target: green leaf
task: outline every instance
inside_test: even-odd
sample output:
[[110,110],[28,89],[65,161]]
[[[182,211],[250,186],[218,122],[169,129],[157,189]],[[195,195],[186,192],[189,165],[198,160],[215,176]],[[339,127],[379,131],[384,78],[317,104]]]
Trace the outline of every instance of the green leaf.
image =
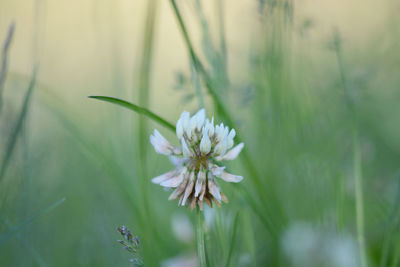
[[89,96],[89,98],[97,99],[119,105],[126,108],[134,111],[151,119],[165,127],[170,130],[174,132],[176,131],[175,126],[166,120],[145,108],[136,105],[127,101],[112,97],[104,96]]

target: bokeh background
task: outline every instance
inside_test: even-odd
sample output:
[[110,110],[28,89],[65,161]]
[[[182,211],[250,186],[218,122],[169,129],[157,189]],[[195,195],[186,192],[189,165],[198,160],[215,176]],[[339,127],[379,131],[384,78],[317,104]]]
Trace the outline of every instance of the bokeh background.
[[151,178],[173,168],[168,159],[155,153],[148,140],[151,130],[157,128],[170,140],[174,140],[174,134],[147,119],[121,107],[87,98],[91,95],[114,96],[148,108],[174,124],[183,110],[195,112],[203,101],[209,117],[214,115],[217,122],[232,120],[240,137],[246,144],[246,156],[228,164],[229,171],[245,176],[241,184],[220,184],[230,201],[221,207],[205,210],[208,266],[400,266],[400,169],[400,112],[400,20],[398,15],[400,4],[393,0],[320,1],[262,0],[256,1],[198,0],[176,1],[194,49],[212,82],[211,89],[207,87],[202,74],[197,72],[170,0],[135,1],[119,0],[110,1],[100,0],[89,1],[1,0],[0,5],[0,40],[1,46],[0,97],[0,266],[130,266],[130,256],[116,240],[121,239],[116,226],[125,225],[140,237],[142,258],[147,266],[197,266],[193,223],[195,213],[167,200],[169,193],[151,183]]

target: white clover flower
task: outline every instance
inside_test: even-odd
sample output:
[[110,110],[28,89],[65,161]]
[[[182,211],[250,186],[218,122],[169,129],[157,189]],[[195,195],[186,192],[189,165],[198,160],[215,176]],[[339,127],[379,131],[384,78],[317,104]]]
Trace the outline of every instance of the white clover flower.
[[167,188],[175,188],[168,200],[179,199],[179,206],[190,206],[193,210],[197,204],[202,211],[204,201],[211,207],[213,202],[220,206],[221,201],[228,202],[227,198],[221,191],[215,178],[219,178],[227,182],[232,182],[236,183],[241,181],[244,177],[235,175],[225,172],[225,167],[216,165],[216,163],[225,160],[232,160],[236,158],[244,147],[243,142],[234,147],[233,146],[236,133],[234,129],[230,129],[222,123],[219,125],[214,126],[214,119],[209,120],[206,117],[205,109],[201,109],[191,117],[189,112],[185,111],[182,113],[176,125],[176,133],[182,148],[175,147],[168,142],[156,129],[150,137],[150,141],[157,153],[169,156],[171,161],[176,167],[176,169],[161,175],[152,179],[152,182]]

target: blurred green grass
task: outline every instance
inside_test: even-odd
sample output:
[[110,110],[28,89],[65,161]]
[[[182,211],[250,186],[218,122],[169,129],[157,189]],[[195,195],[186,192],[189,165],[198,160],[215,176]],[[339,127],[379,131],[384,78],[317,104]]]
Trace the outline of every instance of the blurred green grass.
[[[61,1],[58,5],[37,0],[24,7],[22,2],[5,1],[0,4],[0,41],[4,42],[11,21],[15,21],[15,34],[8,52],[8,67],[3,93],[3,106],[0,115],[0,164],[10,155],[4,177],[0,181],[0,238],[8,235],[13,228],[65,196],[66,201],[49,212],[38,217],[0,245],[0,266],[129,266],[129,256],[116,241],[120,237],[115,227],[124,224],[140,237],[146,266],[158,266],[166,260],[182,255],[195,256],[195,241],[189,229],[183,232],[184,217],[194,222],[194,214],[167,200],[169,193],[150,183],[150,179],[172,168],[168,160],[154,153],[147,138],[150,130],[157,127],[170,140],[174,140],[173,135],[155,123],[119,107],[87,99],[87,95],[109,95],[123,98],[148,108],[173,123],[184,109],[194,111],[204,102],[209,116],[215,114],[216,121],[232,120],[246,145],[248,160],[231,162],[227,167],[246,178],[238,185],[220,184],[230,203],[206,212],[207,231],[206,244],[210,266],[282,266],[360,266],[358,238],[364,235],[367,266],[397,266],[399,259],[399,132],[399,20],[394,11],[400,6],[394,1],[355,1],[354,5],[331,1],[326,7],[286,0],[240,3],[240,1],[176,1],[194,51],[204,69],[190,55],[170,2],[154,1],[131,4],[98,2],[82,7],[76,2]],[[34,76],[31,72],[37,62],[39,67],[33,94],[19,131],[14,131],[23,108],[23,99]],[[363,232],[357,226],[355,174],[360,176],[363,195]],[[348,12],[349,5],[355,10],[360,6],[365,14]],[[16,141],[11,153],[7,152],[14,137]],[[214,103],[219,98],[225,110]]]

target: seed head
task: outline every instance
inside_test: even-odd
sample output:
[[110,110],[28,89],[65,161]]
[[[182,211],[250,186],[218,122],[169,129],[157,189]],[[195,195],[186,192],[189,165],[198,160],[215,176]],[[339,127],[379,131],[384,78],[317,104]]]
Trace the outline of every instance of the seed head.
[[169,156],[171,161],[176,167],[176,169],[161,175],[152,179],[152,182],[167,188],[175,188],[169,198],[170,200],[177,199],[180,206],[190,206],[192,210],[197,204],[202,211],[204,201],[211,207],[213,202],[220,206],[221,201],[227,202],[227,198],[221,191],[215,178],[219,178],[228,182],[240,182],[244,177],[235,175],[225,172],[225,167],[216,165],[216,163],[225,160],[232,160],[236,158],[244,147],[242,142],[233,148],[236,133],[234,129],[230,129],[222,123],[218,125],[214,126],[214,118],[210,120],[206,118],[206,113],[203,108],[191,117],[189,112],[184,111],[181,115],[176,125],[176,134],[180,143],[181,147],[175,147],[169,143],[156,129],[150,137],[150,141],[157,153]]

